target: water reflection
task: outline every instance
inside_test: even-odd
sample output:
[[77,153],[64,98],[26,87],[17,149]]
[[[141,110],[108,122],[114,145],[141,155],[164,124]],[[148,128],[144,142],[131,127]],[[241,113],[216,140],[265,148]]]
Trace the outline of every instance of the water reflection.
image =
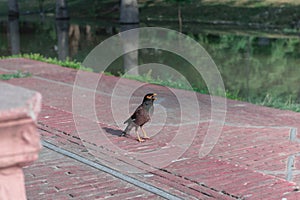
[[220,69],[227,88],[231,91],[237,91],[239,95],[249,99],[264,99],[267,95],[272,96],[272,98],[291,99],[299,102],[300,85],[298,84],[300,80],[300,68],[298,67],[300,62],[300,41],[299,37],[291,36],[261,39],[261,37],[234,35],[229,34],[225,35],[223,34],[214,38],[210,37],[205,37],[209,39],[203,44],[210,53],[216,62]]
[[57,47],[58,47],[57,52],[58,50],[58,59],[61,60],[66,60],[69,56],[69,20],[56,20],[56,27],[58,44]]
[[[217,31],[213,28],[205,29],[202,25],[200,30],[196,30],[194,23],[189,30],[185,26],[184,33],[192,37],[204,47],[215,61],[221,73],[225,83],[226,89],[247,99],[264,98],[269,94],[276,98],[300,100],[300,70],[299,66],[300,62],[300,41],[299,32],[292,35],[280,35],[278,34],[261,36],[257,36],[250,34],[242,34],[233,32]],[[91,50],[100,43],[109,37],[124,30],[138,27],[135,25],[131,27],[122,26],[108,22],[85,22],[81,24],[73,21],[57,21],[53,27],[53,18],[43,23],[37,22],[21,21],[20,25],[17,20],[12,20],[3,25],[5,32],[1,31],[1,38],[5,38],[8,42],[1,42],[0,55],[7,55],[13,54],[21,52],[26,53],[40,53],[45,56],[56,57],[63,59],[69,58],[82,61]],[[194,73],[187,62],[168,53],[157,50],[144,49],[131,55],[128,66],[136,66],[136,64],[143,64],[155,62],[171,66],[185,75],[193,78],[193,84],[204,88],[205,86],[200,77],[194,77]],[[109,69],[116,74],[123,71],[123,58],[116,60]],[[131,35],[131,41],[137,41],[138,35]],[[136,44],[132,43],[129,47],[124,46],[124,48],[134,48]],[[140,75],[148,71],[139,70]],[[54,51],[53,46],[57,46],[58,52]],[[156,73],[151,76],[158,76]],[[174,28],[178,25],[174,23]],[[158,74],[162,76],[165,74]]]
[[132,51],[131,52],[123,55],[123,68],[126,73],[133,75],[139,75],[138,64],[138,51],[133,49],[138,49],[139,34],[138,30],[132,33],[123,32],[132,29],[138,28],[140,26],[137,24],[121,24],[120,27],[120,38],[121,36],[124,52]]
[[20,53],[20,36],[19,23],[19,19],[17,18],[9,18],[8,23],[8,35],[9,47],[11,55],[15,55]]

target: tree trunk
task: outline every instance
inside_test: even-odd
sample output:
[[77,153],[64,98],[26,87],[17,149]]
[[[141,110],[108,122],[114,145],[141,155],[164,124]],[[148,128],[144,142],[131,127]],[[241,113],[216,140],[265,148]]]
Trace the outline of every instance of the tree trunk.
[[8,0],[8,16],[12,18],[18,18],[19,16],[19,9],[17,0]]
[[67,19],[69,19],[68,8],[67,9],[67,4],[66,0],[56,0],[56,19],[62,20]]

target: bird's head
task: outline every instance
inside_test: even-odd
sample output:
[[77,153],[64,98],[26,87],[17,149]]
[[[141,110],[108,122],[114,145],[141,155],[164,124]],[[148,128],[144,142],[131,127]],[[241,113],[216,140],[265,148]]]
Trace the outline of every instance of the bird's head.
[[154,97],[158,94],[155,93],[149,93],[145,95],[143,101],[144,102],[148,101],[152,101],[152,102],[158,98]]

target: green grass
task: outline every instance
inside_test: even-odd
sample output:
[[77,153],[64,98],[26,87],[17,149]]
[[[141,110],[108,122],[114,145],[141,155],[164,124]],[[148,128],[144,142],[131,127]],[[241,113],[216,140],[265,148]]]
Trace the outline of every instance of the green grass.
[[[118,74],[123,78],[154,84],[180,89],[186,90],[193,91],[203,94],[209,94],[208,88],[204,87],[191,86],[183,79],[178,79],[174,80],[170,79],[166,80],[163,80],[159,78],[153,78],[151,75],[151,70],[147,73],[142,75],[132,75],[124,74],[126,75]],[[249,100],[249,102],[259,105],[276,108],[284,110],[289,110],[293,111],[300,112],[300,104],[295,101],[290,97],[284,99],[275,97],[269,94],[267,94],[265,98],[261,99]],[[15,58],[26,58],[58,65],[65,67],[77,69],[82,70],[92,71],[92,69],[83,67],[80,62],[66,61],[60,61],[55,58],[46,58],[39,54],[21,54],[23,55],[18,55],[6,57],[0,57],[0,59]],[[30,77],[31,74],[18,71],[19,72],[8,74],[0,74],[0,80],[8,80],[14,78],[21,78]],[[226,90],[225,93],[220,93],[220,95],[229,99],[243,101],[248,101],[240,96],[238,91],[230,91]],[[110,76],[114,76],[108,72],[104,72],[104,74]]]
[[286,99],[278,98],[277,98],[271,95],[272,94],[267,94],[264,99],[260,100],[257,100],[252,103],[259,105],[276,108],[284,110],[289,110],[297,112],[300,112],[300,104],[298,103],[290,97],[284,98]]
[[[185,90],[194,91],[203,94],[209,94],[209,91],[205,88],[201,88],[193,86],[187,85],[186,81],[180,79],[172,80],[166,80],[156,79],[152,78],[151,74],[151,70],[147,73],[139,76],[125,74],[127,75],[119,75],[121,76],[128,79],[135,80],[148,83],[161,85],[166,86],[173,88],[181,89]],[[273,97],[273,96],[269,94],[268,93],[264,99],[249,100],[248,102],[258,105],[260,105],[275,108],[285,110],[289,110],[297,112],[300,112],[300,104],[295,101],[290,97],[289,97],[285,99]],[[241,101],[247,101],[247,100],[239,96],[239,91],[230,91],[226,90],[224,95],[224,91],[220,92],[219,95],[225,97],[229,99]],[[107,73],[104,74],[108,75],[112,75],[113,74]]]
[[49,58],[42,56],[44,55],[33,53],[29,53],[31,54],[21,54],[17,55],[0,57],[0,59],[17,58],[25,58],[35,60],[52,64],[58,65],[69,68],[77,69],[87,71],[94,71],[90,68],[84,67],[80,62],[67,60],[63,61],[59,60],[56,58]]
[[16,78],[24,78],[29,77],[32,75],[29,73],[24,73],[20,71],[15,72],[17,73],[0,74],[0,80],[8,80]]

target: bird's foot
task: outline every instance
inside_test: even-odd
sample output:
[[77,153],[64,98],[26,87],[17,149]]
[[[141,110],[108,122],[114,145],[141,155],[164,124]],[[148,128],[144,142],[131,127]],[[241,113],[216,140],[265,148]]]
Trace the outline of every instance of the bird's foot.
[[151,138],[148,136],[145,136],[141,138],[146,139],[150,140]]
[[140,142],[144,142],[145,140],[140,138],[136,139]]

